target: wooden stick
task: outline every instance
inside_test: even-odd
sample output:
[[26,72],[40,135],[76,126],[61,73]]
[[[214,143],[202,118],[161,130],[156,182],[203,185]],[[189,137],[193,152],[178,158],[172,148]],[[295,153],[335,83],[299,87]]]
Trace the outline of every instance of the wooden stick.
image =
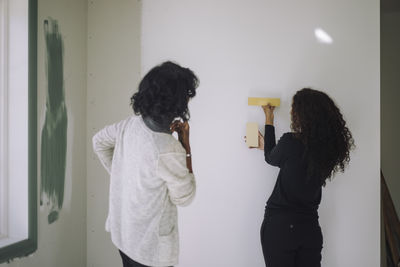
[[400,223],[389,191],[385,179],[381,170],[381,191],[383,206],[383,211],[385,231],[385,236],[388,242],[392,257],[393,263],[400,267],[400,256],[398,250],[399,244],[396,244],[395,234],[400,238]]

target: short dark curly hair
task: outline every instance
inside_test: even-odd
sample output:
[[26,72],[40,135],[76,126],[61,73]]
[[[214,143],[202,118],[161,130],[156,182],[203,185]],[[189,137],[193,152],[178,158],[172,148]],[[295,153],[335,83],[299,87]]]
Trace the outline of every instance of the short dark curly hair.
[[190,116],[188,108],[188,100],[196,95],[196,89],[199,84],[199,80],[190,68],[184,68],[173,62],[167,61],[155,67],[148,72],[140,82],[138,90],[131,98],[131,103],[133,110],[136,115],[141,115],[145,117],[149,117],[155,121],[162,124],[169,123],[175,118],[181,118],[185,121],[189,120]]
[[297,137],[302,140],[306,148],[304,155],[307,157],[308,166],[307,171],[309,178],[314,177],[320,179],[321,185],[326,185],[326,179],[331,180],[335,173],[339,171],[343,172],[350,159],[350,150],[354,148],[354,140],[339,109],[331,98],[326,93],[308,88],[302,88],[293,96],[292,109],[291,113],[292,117],[291,127]]

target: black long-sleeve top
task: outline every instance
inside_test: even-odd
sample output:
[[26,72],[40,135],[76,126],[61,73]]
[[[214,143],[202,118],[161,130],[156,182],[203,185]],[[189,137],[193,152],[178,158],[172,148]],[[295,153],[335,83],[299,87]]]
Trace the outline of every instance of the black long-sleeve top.
[[314,217],[318,217],[318,209],[321,199],[321,185],[318,179],[311,179],[307,178],[307,161],[304,155],[305,147],[303,143],[292,133],[284,133],[276,145],[275,138],[275,128],[271,125],[265,125],[264,148],[265,161],[271,165],[279,167],[280,171],[273,191],[267,202],[266,209],[266,214],[273,214],[283,212],[290,212],[309,215]]

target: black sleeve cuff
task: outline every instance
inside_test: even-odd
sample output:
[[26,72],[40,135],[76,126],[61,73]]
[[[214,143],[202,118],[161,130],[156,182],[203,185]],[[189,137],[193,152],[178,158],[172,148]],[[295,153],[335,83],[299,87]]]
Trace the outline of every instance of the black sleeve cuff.
[[264,150],[265,152],[269,152],[276,144],[275,135],[275,129],[273,125],[265,125],[264,143]]

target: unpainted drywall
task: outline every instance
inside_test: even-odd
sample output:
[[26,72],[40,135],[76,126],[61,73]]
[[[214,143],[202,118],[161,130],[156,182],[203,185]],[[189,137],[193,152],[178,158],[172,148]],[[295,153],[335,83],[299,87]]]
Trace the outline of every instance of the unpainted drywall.
[[92,143],[92,136],[104,126],[125,118],[133,113],[130,104],[130,97],[136,90],[140,77],[140,26],[141,2],[136,0],[95,0],[88,2],[88,66],[87,97],[87,217],[87,267],[105,267],[122,265],[117,249],[111,242],[109,233],[105,232],[105,224],[108,208],[109,177],[93,152]]

